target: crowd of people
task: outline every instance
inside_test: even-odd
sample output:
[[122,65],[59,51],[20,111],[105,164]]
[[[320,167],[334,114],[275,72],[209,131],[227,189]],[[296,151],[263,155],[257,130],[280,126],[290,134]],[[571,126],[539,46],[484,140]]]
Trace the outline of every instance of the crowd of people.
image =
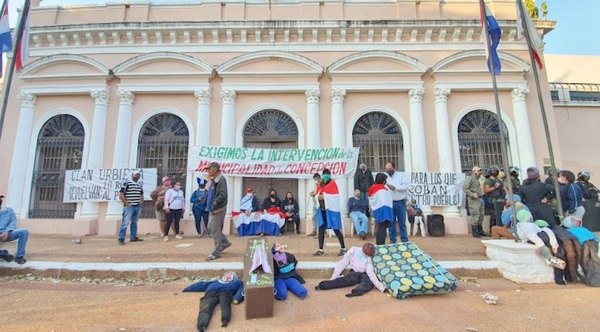
[[[470,219],[472,236],[477,238],[490,236],[483,230],[482,222],[487,209],[490,219],[490,232],[493,239],[505,238],[534,244],[537,253],[545,259],[549,265],[554,267],[556,283],[561,285],[578,280],[577,272],[581,261],[581,254],[586,247],[591,247],[594,254],[594,259],[600,266],[600,261],[597,257],[598,247],[598,238],[591,230],[597,231],[598,223],[596,212],[600,198],[600,190],[590,182],[591,174],[584,170],[576,176],[572,171],[548,169],[546,180],[542,181],[539,169],[533,166],[526,169],[527,178],[519,182],[519,169],[515,167],[509,168],[509,179],[498,166],[491,166],[485,172],[479,167],[475,166],[465,180],[463,187],[468,212]],[[555,176],[557,183],[555,187]]]

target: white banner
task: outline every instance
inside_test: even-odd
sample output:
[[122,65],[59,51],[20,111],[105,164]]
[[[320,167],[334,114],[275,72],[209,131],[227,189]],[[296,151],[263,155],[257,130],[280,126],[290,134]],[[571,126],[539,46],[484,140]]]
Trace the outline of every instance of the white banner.
[[[69,170],[65,171],[65,181],[63,199],[63,203],[86,202],[96,202],[119,201],[119,191],[125,182],[131,179],[131,175],[133,168],[112,168],[110,169],[97,169]],[[145,200],[151,200],[150,194],[157,186],[157,168],[145,168],[140,170],[141,174],[140,181],[142,182]]]
[[226,175],[248,177],[299,178],[311,179],[314,174],[328,167],[333,178],[346,177],[353,177],[356,170],[359,148],[341,148],[291,149],[269,149],[238,147],[204,146],[198,146],[190,151],[190,171],[203,171],[212,162],[219,162],[222,173]]
[[423,172],[407,172],[402,173],[410,184],[408,196],[417,201],[418,205],[439,206],[458,206],[462,205],[463,195],[462,186],[464,181],[465,175],[461,173],[424,172]]

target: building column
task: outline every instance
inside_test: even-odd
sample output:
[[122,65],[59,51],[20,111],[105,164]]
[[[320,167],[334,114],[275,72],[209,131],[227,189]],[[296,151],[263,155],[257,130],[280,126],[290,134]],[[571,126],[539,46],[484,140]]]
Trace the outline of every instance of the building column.
[[420,87],[409,90],[410,127],[411,137],[411,148],[412,160],[411,171],[427,171],[427,161],[426,146],[423,115],[422,112],[422,103],[424,92],[424,88]]
[[525,169],[528,167],[536,165],[531,133],[526,102],[527,95],[529,92],[529,88],[517,88],[512,90],[512,99],[516,132],[519,158],[521,169]]
[[306,147],[310,149],[320,147],[320,128],[319,115],[320,111],[319,107],[320,101],[320,89],[311,89],[305,91],[306,100],[307,122],[307,136]]
[[209,145],[210,137],[210,112],[212,95],[209,89],[196,91],[194,94],[198,101],[197,110],[196,133],[196,142],[195,142],[197,146],[204,145]]
[[[220,135],[221,139],[220,146],[235,147],[235,106],[237,95],[234,90],[224,90],[220,93],[222,100],[221,129]],[[229,216],[233,208],[235,195],[234,190],[234,178],[230,176],[227,180],[227,185],[229,194],[228,199],[226,219],[224,223],[224,233],[230,235],[231,225]]]
[[[347,91],[343,89],[333,89],[331,93],[331,104],[332,114],[331,121],[332,147],[346,147],[345,140],[345,131],[344,106],[345,98]],[[338,185],[340,196],[340,203],[341,211],[343,215],[347,213],[348,187],[348,179],[344,177],[336,181]]]
[[25,183],[27,164],[30,148],[36,149],[37,147],[30,147],[33,118],[36,100],[36,95],[25,93],[20,93],[19,96],[21,103],[21,107],[14,144],[10,173],[8,181],[9,185],[7,191],[7,195],[5,205],[13,208],[18,218],[24,217],[28,217],[28,207],[29,203],[24,198],[24,188],[31,188],[31,183]]
[[[112,167],[115,168],[127,168],[135,165],[129,165],[129,151],[131,144],[131,129],[133,106],[135,95],[130,91],[120,90],[116,93],[120,97],[118,120],[115,136],[115,142]],[[111,201],[108,205],[106,219],[120,219],[122,212],[122,205],[120,201]]]
[[[452,150],[452,138],[449,126],[448,105],[447,106],[448,97],[451,93],[451,90],[447,88],[436,88],[434,91],[434,95],[436,118],[437,145],[439,162],[439,171],[446,173],[455,173]],[[455,216],[459,216],[459,210],[458,206],[449,206],[443,208],[444,214],[449,214]]]
[[[306,127],[306,148],[311,149],[320,148],[320,135],[321,135],[319,118],[320,112],[320,89],[310,89],[305,91],[306,101],[306,110],[307,114]],[[310,203],[306,204],[307,200],[299,200],[300,208],[301,211],[305,211],[306,231],[308,233],[312,231],[312,218],[314,213],[314,207],[311,200],[309,199]],[[307,195],[314,187],[314,181],[312,180],[299,180],[304,186]]]
[[[106,90],[98,90],[96,91],[92,91],[90,95],[94,100],[94,109],[93,122],[90,137],[89,153],[84,167],[88,169],[97,169],[102,168],[103,164],[104,148],[106,121],[107,110],[108,110],[109,95]],[[94,219],[98,217],[99,202],[83,202],[80,213],[74,218],[79,219]]]

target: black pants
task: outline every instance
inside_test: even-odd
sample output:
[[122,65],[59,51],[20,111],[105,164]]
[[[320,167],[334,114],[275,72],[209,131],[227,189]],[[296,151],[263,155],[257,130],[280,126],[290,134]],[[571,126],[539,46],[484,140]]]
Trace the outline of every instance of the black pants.
[[390,226],[390,221],[385,220],[387,221],[385,221],[381,223],[377,223],[376,228],[377,226],[376,235],[376,245],[381,245],[385,244],[386,234]]
[[175,235],[179,234],[180,218],[181,220],[183,213],[183,209],[178,209],[180,210],[170,210],[170,213],[166,214],[166,223],[165,232],[164,236],[167,236],[172,223],[174,223],[175,231]]
[[231,303],[233,298],[232,294],[225,292],[219,293],[208,293],[200,299],[200,309],[197,321],[197,327],[199,331],[203,331],[207,329],[217,304],[219,304],[221,309],[221,320],[222,324],[226,325],[230,321],[231,317]]
[[300,218],[298,214],[293,214],[293,216],[292,217],[288,217],[286,216],[284,225],[282,226],[280,230],[282,234],[284,234],[286,230],[287,224],[289,222],[293,222],[295,226],[295,230],[296,234],[299,234],[300,230]]
[[[326,224],[325,224],[318,228],[318,233],[319,249],[322,250],[324,245],[325,232],[326,228]],[[344,238],[343,235],[340,230],[334,230],[334,232],[340,244],[341,248],[345,248]]]
[[366,273],[361,273],[351,270],[347,275],[333,280],[327,280],[319,282],[319,289],[326,290],[347,287],[359,284],[358,286],[351,290],[351,294],[354,296],[360,296],[374,288],[373,284]]

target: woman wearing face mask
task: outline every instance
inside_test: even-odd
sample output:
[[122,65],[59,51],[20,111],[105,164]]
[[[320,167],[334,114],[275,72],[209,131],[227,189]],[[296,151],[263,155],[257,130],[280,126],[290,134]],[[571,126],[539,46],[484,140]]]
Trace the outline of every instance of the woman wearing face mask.
[[323,169],[322,181],[317,191],[317,197],[319,204],[319,211],[317,212],[317,216],[319,248],[313,255],[316,256],[320,256],[324,255],[323,247],[324,245],[325,229],[332,229],[338,239],[341,248],[338,256],[343,256],[347,252],[344,241],[343,235],[340,230],[342,229],[341,210],[341,206],[339,196],[339,191],[336,182],[331,179],[331,174],[329,169]]
[[179,181],[175,183],[172,189],[168,190],[165,195],[164,206],[164,211],[166,215],[166,224],[165,231],[163,239],[165,242],[169,240],[168,235],[168,230],[173,222],[175,226],[175,239],[184,239],[179,233],[179,224],[184,212],[185,200],[183,191],[181,187],[181,183]]
[[[192,212],[194,216],[196,229],[199,236],[205,235],[209,236],[208,227],[208,219],[209,215],[206,204],[208,192],[206,189],[206,185],[207,181],[205,179],[197,178],[197,182],[199,186],[199,188],[193,192],[189,202],[193,204],[192,208]],[[204,231],[201,230],[202,220],[204,223]]]
[[264,213],[271,212],[276,212],[272,209],[276,209],[278,211],[279,211],[281,206],[281,200],[278,198],[277,193],[274,189],[271,189],[269,197],[265,198],[263,202],[262,207]]

